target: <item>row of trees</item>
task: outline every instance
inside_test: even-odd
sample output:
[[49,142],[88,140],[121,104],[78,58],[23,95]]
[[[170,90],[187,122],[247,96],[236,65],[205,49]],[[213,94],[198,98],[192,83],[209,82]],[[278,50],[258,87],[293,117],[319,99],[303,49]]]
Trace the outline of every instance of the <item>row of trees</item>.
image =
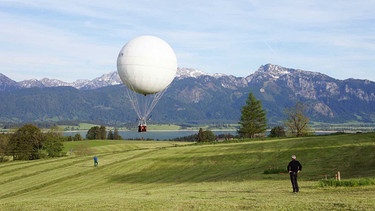
[[[62,133],[57,126],[53,126],[49,131],[44,133],[36,126],[32,124],[26,124],[12,134],[0,134],[0,162],[7,161],[7,156],[11,156],[15,160],[32,160],[47,157],[59,157],[64,155],[63,150],[63,141],[77,141],[84,140],[79,133],[73,136],[64,137]],[[122,138],[117,129],[111,130],[107,133],[105,126],[96,126],[89,129],[87,133],[86,138],[90,140],[95,139],[121,140]]]
[[[264,134],[267,128],[267,124],[266,113],[262,107],[261,101],[257,100],[254,95],[250,93],[246,102],[245,106],[242,106],[240,122],[239,120],[240,127],[238,131],[240,137],[247,138],[253,138],[259,135]],[[273,137],[277,137],[286,136],[287,132],[293,136],[304,136],[310,133],[310,129],[308,125],[309,119],[305,114],[305,107],[301,102],[297,102],[294,107],[288,108],[285,111],[287,118],[284,124],[287,128],[286,132],[283,126],[277,126],[271,129],[270,136]]]
[[89,129],[86,135],[86,139],[91,140],[99,139],[102,140],[107,140],[105,139],[112,140],[121,140],[124,139],[120,136],[117,128],[115,128],[113,132],[110,130],[109,130],[108,134],[105,126],[94,126]]
[[[52,127],[47,133],[42,133],[40,129],[36,126],[31,124],[27,124],[22,127],[9,136],[4,134],[0,136],[0,159],[4,159],[4,156],[12,156],[14,160],[29,160],[38,159],[44,157],[58,157],[63,155],[63,141],[66,139],[58,129],[57,126]],[[242,106],[240,122],[239,120],[240,127],[238,131],[239,136],[243,138],[254,138],[260,134],[264,134],[267,128],[266,112],[263,110],[261,102],[256,99],[254,95],[250,93],[246,102],[245,106]],[[304,115],[305,109],[304,105],[300,103],[296,103],[294,107],[286,109],[287,118],[284,124],[287,128],[286,132],[283,126],[278,126],[271,129],[270,136],[276,137],[285,136],[287,132],[294,136],[303,136],[309,134],[309,118]],[[94,126],[89,129],[86,135],[86,139],[91,140],[95,139],[122,140],[117,129],[107,131],[105,126]],[[200,128],[198,134],[191,138],[198,142],[208,142],[215,141],[217,138],[212,131]],[[70,140],[82,140],[82,138],[78,133],[74,137],[70,137]]]

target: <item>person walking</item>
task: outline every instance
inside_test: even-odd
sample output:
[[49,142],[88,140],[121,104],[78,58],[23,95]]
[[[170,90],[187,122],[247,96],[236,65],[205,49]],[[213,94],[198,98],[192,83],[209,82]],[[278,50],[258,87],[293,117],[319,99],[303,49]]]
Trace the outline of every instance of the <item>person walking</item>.
[[98,165],[98,157],[95,155],[93,159],[94,159],[94,167],[97,167]]
[[294,155],[291,156],[292,160],[289,163],[287,167],[288,172],[289,172],[292,185],[293,189],[293,192],[299,192],[299,188],[297,180],[297,176],[300,171],[302,170],[302,166],[298,160],[296,160],[296,156]]

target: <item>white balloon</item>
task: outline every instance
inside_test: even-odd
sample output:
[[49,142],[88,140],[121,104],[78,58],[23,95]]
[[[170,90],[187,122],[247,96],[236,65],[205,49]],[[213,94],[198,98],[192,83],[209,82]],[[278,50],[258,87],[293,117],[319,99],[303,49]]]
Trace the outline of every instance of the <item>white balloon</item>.
[[177,61],[176,56],[172,48],[163,40],[154,36],[140,36],[131,40],[125,45],[123,47],[119,53],[117,60],[117,69],[122,82],[127,86],[134,91],[145,95],[159,92],[165,89],[174,79],[177,69]]

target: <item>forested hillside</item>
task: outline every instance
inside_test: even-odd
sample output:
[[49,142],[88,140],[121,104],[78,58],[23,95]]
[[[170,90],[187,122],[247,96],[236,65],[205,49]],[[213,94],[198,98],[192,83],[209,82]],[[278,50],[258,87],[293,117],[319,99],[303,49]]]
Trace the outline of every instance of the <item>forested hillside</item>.
[[[312,122],[331,123],[342,123],[373,124],[375,120],[375,83],[367,80],[358,80],[354,79],[338,80],[320,73],[282,67],[275,65],[268,64],[260,67],[259,70],[245,78],[225,75],[206,75],[201,73],[194,75],[190,69],[179,70],[189,72],[184,75],[179,74],[168,89],[151,114],[151,121],[159,123],[192,124],[222,124],[235,123],[239,121],[241,109],[245,104],[246,99],[251,91],[262,103],[267,115],[268,123],[274,125],[282,123],[285,119],[285,109],[291,107],[297,102],[303,102],[306,106],[306,113]],[[135,122],[137,118],[125,93],[125,85],[110,85],[117,83],[116,74],[108,74],[87,84],[103,86],[101,88],[80,84],[78,88],[59,86],[54,82],[51,88],[46,83],[33,86],[30,82],[27,88],[20,86],[26,83],[17,83],[2,76],[0,94],[0,122],[4,123],[76,121],[110,125],[126,124]]]

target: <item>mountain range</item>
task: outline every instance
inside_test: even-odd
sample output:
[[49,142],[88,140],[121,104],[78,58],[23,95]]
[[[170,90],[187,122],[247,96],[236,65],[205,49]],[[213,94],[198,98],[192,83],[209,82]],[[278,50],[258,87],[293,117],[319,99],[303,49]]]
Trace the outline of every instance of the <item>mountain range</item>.
[[[160,123],[191,124],[215,124],[238,123],[242,106],[244,106],[249,93],[252,92],[257,99],[261,101],[266,112],[269,125],[276,125],[282,123],[285,119],[285,109],[293,106],[297,102],[302,102],[307,106],[306,114],[313,122],[332,123],[345,123],[349,122],[370,123],[375,123],[375,85],[374,81],[353,79],[338,80],[321,73],[284,67],[277,65],[267,64],[259,67],[257,71],[246,77],[237,77],[232,75],[218,74],[210,75],[198,70],[187,68],[179,68],[176,77],[159,102],[152,113],[152,121]],[[136,116],[125,94],[125,87],[122,83],[116,71],[102,75],[92,80],[79,80],[69,83],[54,79],[45,78],[40,80],[34,79],[17,82],[0,73],[0,123],[75,121],[86,122],[94,122],[98,124],[116,125],[135,122]]]

